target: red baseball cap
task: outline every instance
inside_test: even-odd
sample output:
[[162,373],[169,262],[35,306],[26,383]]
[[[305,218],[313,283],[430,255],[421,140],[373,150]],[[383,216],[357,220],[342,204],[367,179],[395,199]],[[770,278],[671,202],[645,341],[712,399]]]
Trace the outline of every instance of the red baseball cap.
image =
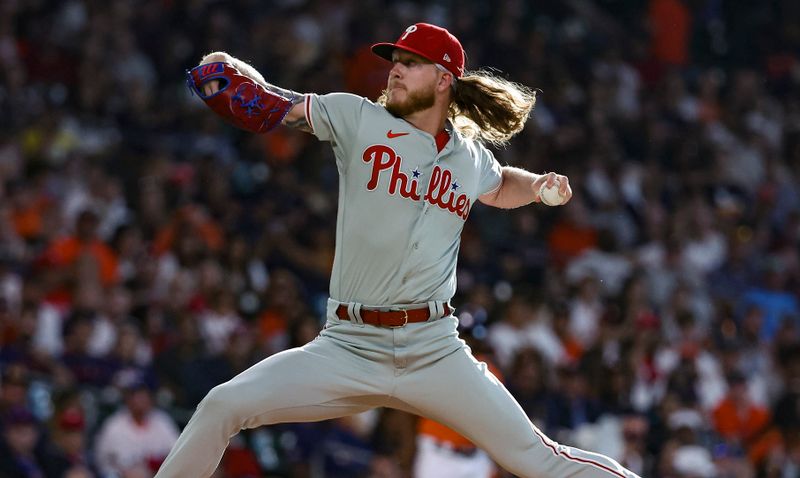
[[68,408],[62,412],[58,420],[58,425],[62,430],[69,431],[76,431],[83,430],[85,426],[85,419],[83,414],[79,409],[73,408]]
[[377,55],[392,62],[392,52],[397,48],[419,55],[434,63],[441,65],[459,79],[464,74],[465,59],[462,45],[456,37],[444,28],[426,23],[416,23],[405,30],[396,43],[377,43],[372,46],[372,51]]

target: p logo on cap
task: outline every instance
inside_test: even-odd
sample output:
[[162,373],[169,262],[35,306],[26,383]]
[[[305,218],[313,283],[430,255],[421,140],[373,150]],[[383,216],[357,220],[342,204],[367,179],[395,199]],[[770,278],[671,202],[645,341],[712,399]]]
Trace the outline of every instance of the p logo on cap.
[[415,25],[411,25],[413,26],[410,26],[406,29],[404,34],[401,36],[400,40],[405,40],[408,36],[409,34],[414,32],[417,30],[417,26]]
[[392,62],[392,52],[398,48],[421,56],[426,59],[443,67],[458,78],[462,77],[464,72],[465,60],[464,52],[461,44],[457,38],[444,28],[426,23],[418,23],[408,27],[395,43],[378,43],[372,46],[372,51],[377,55]]

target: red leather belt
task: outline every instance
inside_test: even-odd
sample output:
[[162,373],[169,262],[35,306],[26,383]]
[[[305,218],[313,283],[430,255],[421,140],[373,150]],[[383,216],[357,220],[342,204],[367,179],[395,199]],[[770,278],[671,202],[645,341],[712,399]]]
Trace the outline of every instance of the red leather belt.
[[[371,309],[360,309],[360,315],[364,323],[375,326],[392,327],[401,327],[409,323],[416,323],[428,321],[430,317],[430,311],[427,306],[422,308],[393,310],[383,311]],[[347,305],[339,305],[336,310],[337,317],[341,320],[350,320]],[[444,312],[443,316],[447,316],[452,312],[448,304],[444,304]]]

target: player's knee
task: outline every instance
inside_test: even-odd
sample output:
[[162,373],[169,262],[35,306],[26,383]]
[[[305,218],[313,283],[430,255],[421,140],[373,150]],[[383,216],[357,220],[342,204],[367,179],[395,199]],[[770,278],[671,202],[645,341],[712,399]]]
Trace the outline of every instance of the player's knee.
[[[494,456],[503,468],[517,476],[524,477],[538,476],[545,477],[558,476],[553,474],[557,467],[557,455],[541,443],[533,440],[516,443],[515,446],[505,447],[500,456]],[[531,475],[534,471],[540,472],[543,474]]]
[[226,384],[220,384],[211,389],[202,401],[199,408],[201,408],[204,412],[213,414],[216,416],[223,416],[226,412],[231,410],[232,406],[232,402],[236,392],[230,389],[232,388]]

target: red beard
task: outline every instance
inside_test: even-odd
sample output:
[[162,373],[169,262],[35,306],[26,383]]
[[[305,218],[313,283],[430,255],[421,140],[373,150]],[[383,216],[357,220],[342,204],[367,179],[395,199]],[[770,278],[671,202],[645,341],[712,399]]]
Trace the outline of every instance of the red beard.
[[408,93],[406,100],[401,102],[387,100],[386,109],[393,115],[397,117],[405,117],[422,110],[431,108],[435,102],[435,90],[433,86],[426,90],[422,90]]

